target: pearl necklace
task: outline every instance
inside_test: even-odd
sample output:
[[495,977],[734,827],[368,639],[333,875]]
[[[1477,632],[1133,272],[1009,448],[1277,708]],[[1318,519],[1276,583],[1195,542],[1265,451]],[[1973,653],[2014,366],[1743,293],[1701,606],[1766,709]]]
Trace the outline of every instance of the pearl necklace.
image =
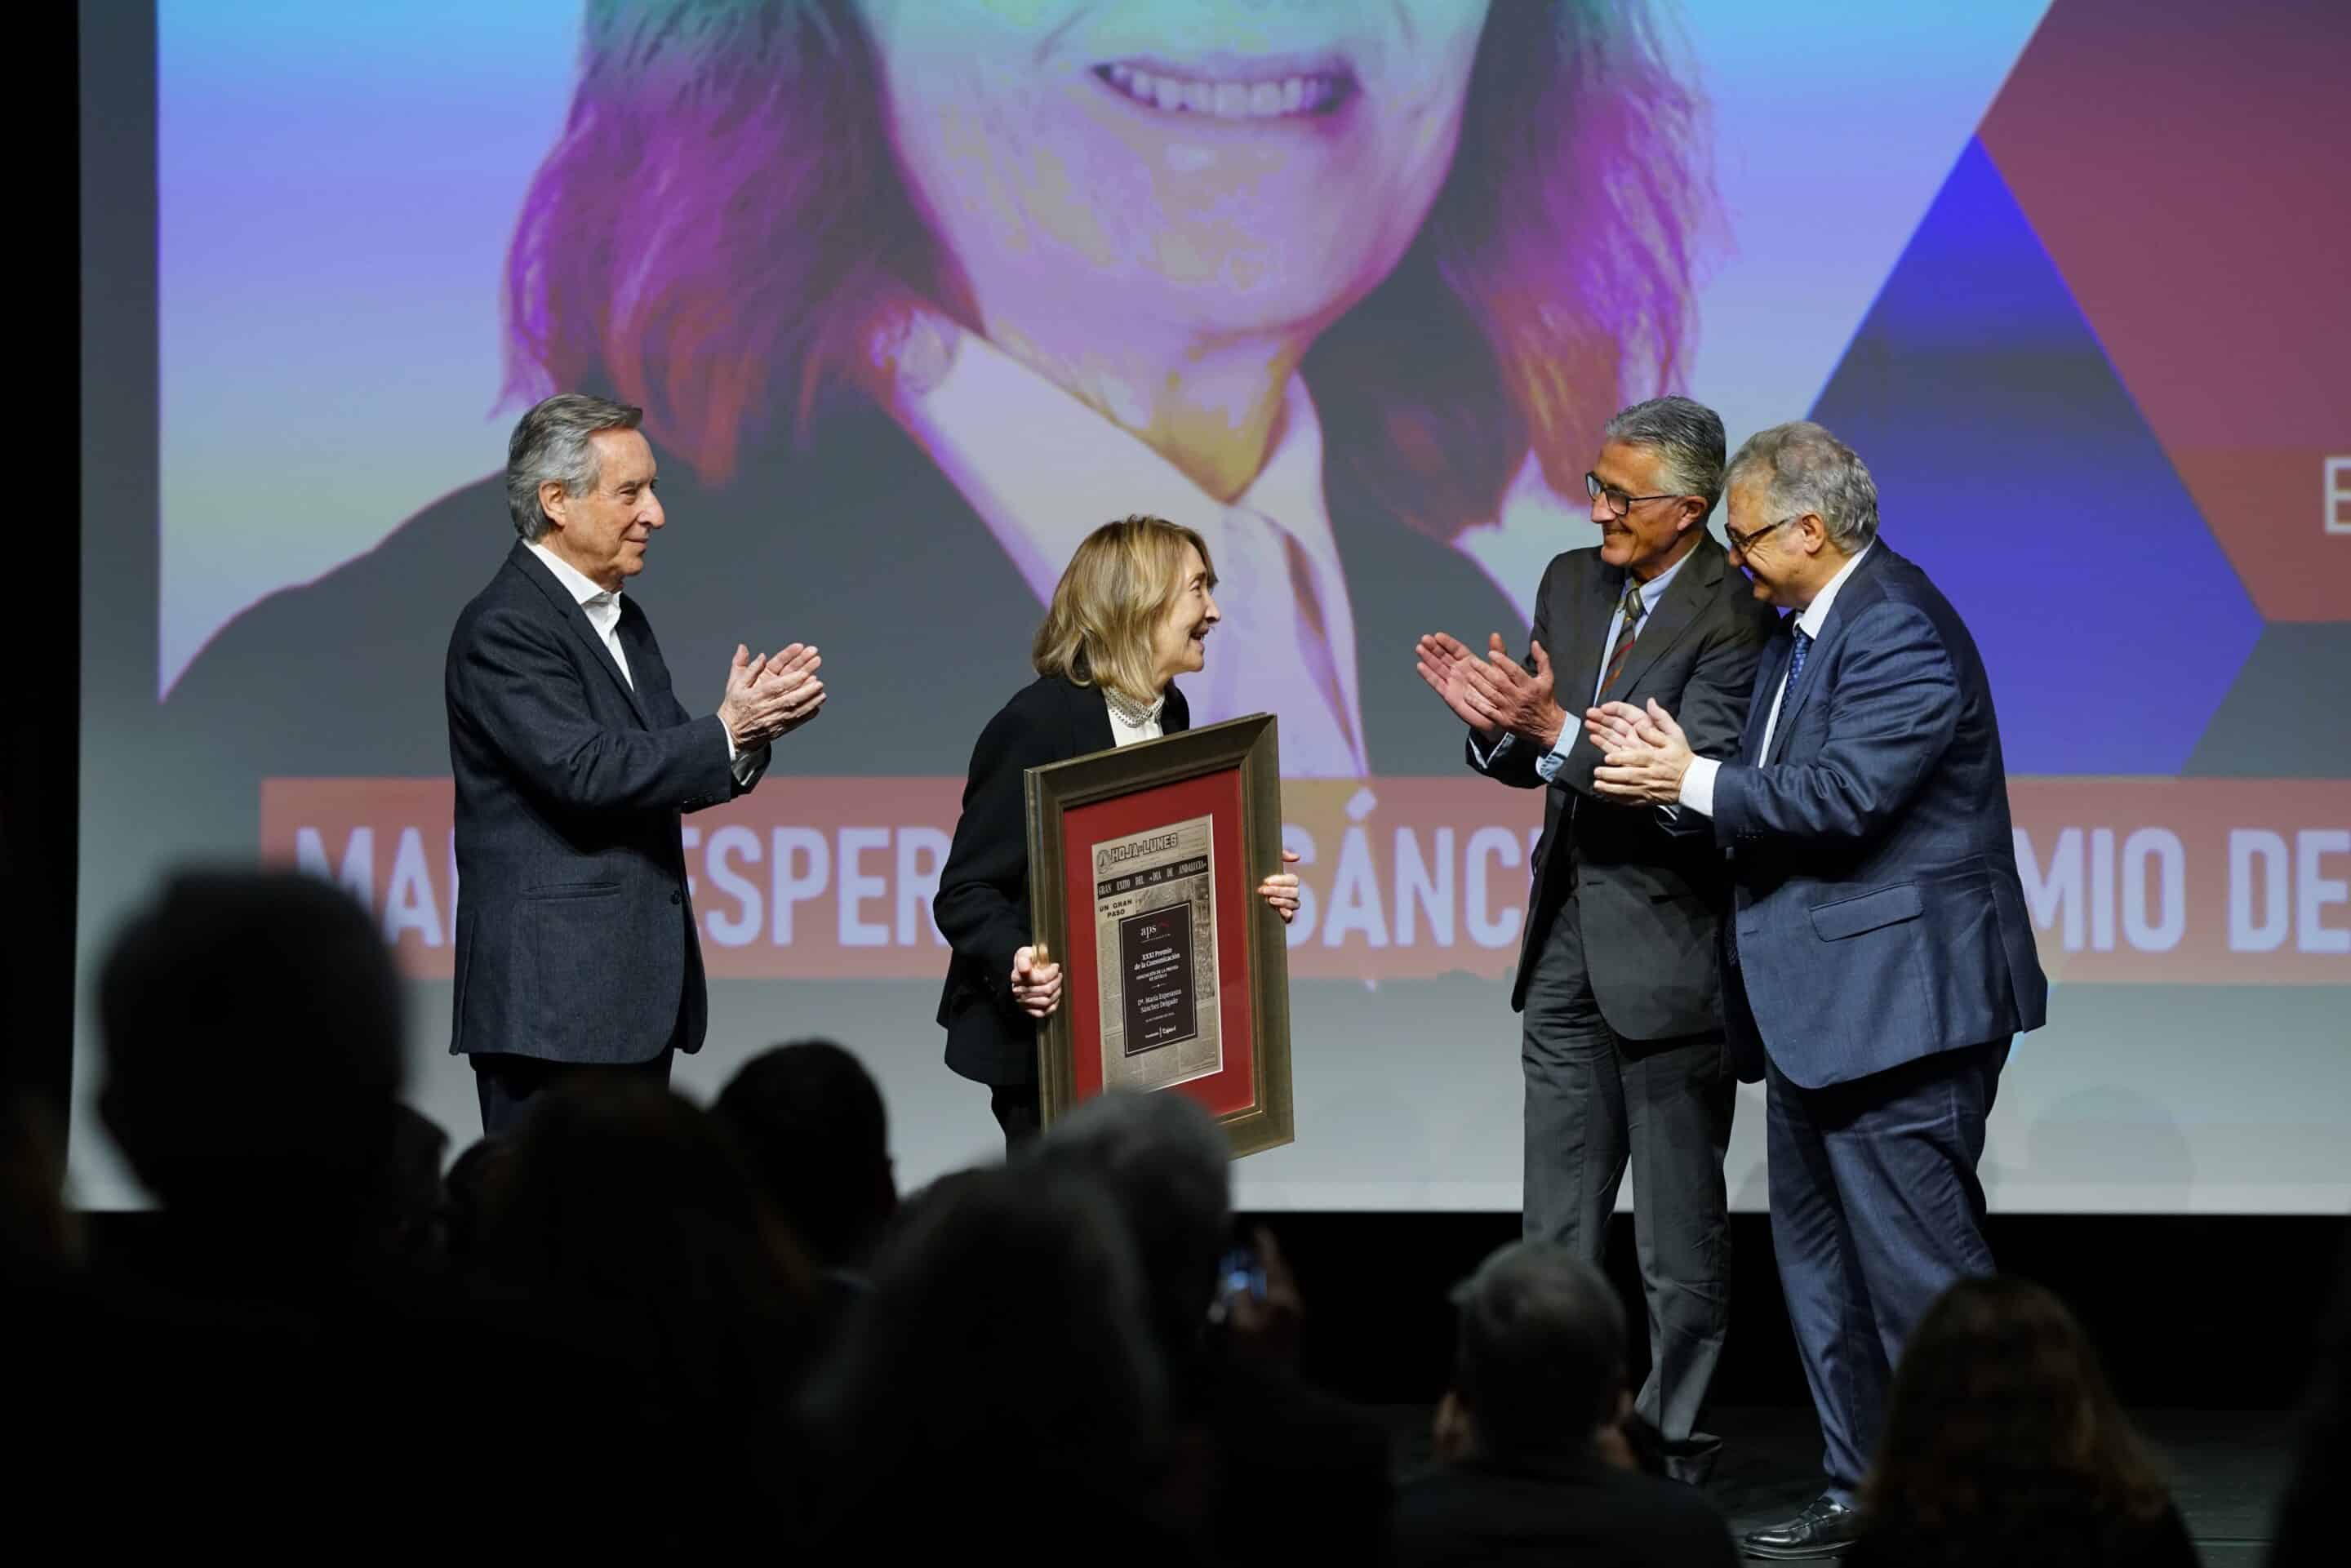
[[1159,699],[1147,706],[1138,705],[1117,691],[1104,686],[1103,694],[1111,712],[1130,728],[1141,729],[1160,716],[1165,700],[1164,692]]

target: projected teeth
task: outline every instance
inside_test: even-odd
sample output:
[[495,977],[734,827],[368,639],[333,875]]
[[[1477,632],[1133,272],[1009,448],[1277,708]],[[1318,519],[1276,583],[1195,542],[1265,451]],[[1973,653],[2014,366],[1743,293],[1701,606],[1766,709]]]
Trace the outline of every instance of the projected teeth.
[[1342,99],[1350,84],[1345,77],[1321,73],[1252,82],[1211,82],[1146,71],[1127,65],[1116,64],[1101,68],[1097,74],[1132,100],[1161,110],[1239,120],[1308,115],[1325,111]]

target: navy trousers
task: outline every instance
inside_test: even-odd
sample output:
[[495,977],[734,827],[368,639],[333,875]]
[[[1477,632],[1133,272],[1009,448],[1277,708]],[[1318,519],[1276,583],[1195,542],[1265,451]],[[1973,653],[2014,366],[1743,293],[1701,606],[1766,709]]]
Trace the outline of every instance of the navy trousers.
[[2011,1041],[2005,1038],[1920,1059],[1864,1079],[1812,1090],[1798,1087],[1767,1063],[1767,1138],[1771,1230],[1787,1307],[1823,1435],[1829,1495],[1850,1504],[1873,1459],[1901,1349],[1929,1305],[1955,1280],[1991,1273],[1993,1261],[1982,1231],[1986,1203],[1978,1174],[1987,1120]]

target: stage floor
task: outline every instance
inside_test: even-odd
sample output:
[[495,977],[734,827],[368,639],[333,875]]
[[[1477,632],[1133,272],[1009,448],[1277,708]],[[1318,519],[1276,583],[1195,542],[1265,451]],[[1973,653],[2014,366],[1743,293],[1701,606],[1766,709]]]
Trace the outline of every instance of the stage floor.
[[[2266,1555],[2273,1508],[2291,1469],[2298,1420],[2292,1412],[2156,1409],[2133,1412],[2135,1421],[2171,1468],[2175,1495],[2207,1568],[2257,1568]],[[1726,1440],[1721,1467],[1707,1490],[1738,1530],[1750,1529],[1788,1515],[1818,1493],[1818,1430],[1810,1410],[1748,1407],[1719,1410],[1712,1420]],[[1400,1460],[1407,1470],[1428,1461],[1431,1411],[1424,1406],[1387,1406]]]

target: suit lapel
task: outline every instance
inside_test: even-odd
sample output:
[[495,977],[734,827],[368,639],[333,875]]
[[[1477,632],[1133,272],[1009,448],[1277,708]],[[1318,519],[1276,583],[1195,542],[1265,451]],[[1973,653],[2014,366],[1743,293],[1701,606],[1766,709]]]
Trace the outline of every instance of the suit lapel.
[[[1741,736],[1739,757],[1759,766],[1763,759],[1759,756],[1762,727],[1770,713],[1772,698],[1784,681],[1792,649],[1792,617],[1784,616],[1763,653],[1750,695],[1750,711]],[[1785,734],[1784,721],[1774,734],[1775,742]]]
[[1616,683],[1603,697],[1614,698],[1635,690],[1642,676],[1696,620],[1700,611],[1715,596],[1728,555],[1708,536],[1703,534],[1667,590],[1663,599],[1637,630],[1634,644]]
[[1569,715],[1579,715],[1590,705],[1600,675],[1609,621],[1623,587],[1625,572],[1603,562],[1594,549],[1585,558],[1579,581],[1568,586],[1565,618],[1554,618],[1554,640],[1563,629],[1568,651],[1562,663],[1559,646],[1545,649],[1555,667],[1554,698]]
[[1767,763],[1777,761],[1785,752],[1795,719],[1822,682],[1818,674],[1843,639],[1859,592],[1886,553],[1883,545],[1871,550],[1870,559],[1860,563],[1840,586],[1823,628],[1807,654],[1804,670],[1795,689],[1786,694],[1771,738],[1771,755],[1763,759]]
[[523,544],[517,543],[509,559],[539,591],[553,612],[571,632],[596,663],[600,664],[629,706],[642,727],[651,727],[646,713],[631,682],[624,675],[582,608],[548,567]]
[[[645,615],[634,601],[624,595],[622,600],[622,614],[616,632],[627,657],[629,673],[632,679],[627,685],[642,716],[653,725],[656,716],[649,705],[656,694],[666,694],[670,688],[667,672]],[[663,714],[658,721],[664,725],[674,721]]]

